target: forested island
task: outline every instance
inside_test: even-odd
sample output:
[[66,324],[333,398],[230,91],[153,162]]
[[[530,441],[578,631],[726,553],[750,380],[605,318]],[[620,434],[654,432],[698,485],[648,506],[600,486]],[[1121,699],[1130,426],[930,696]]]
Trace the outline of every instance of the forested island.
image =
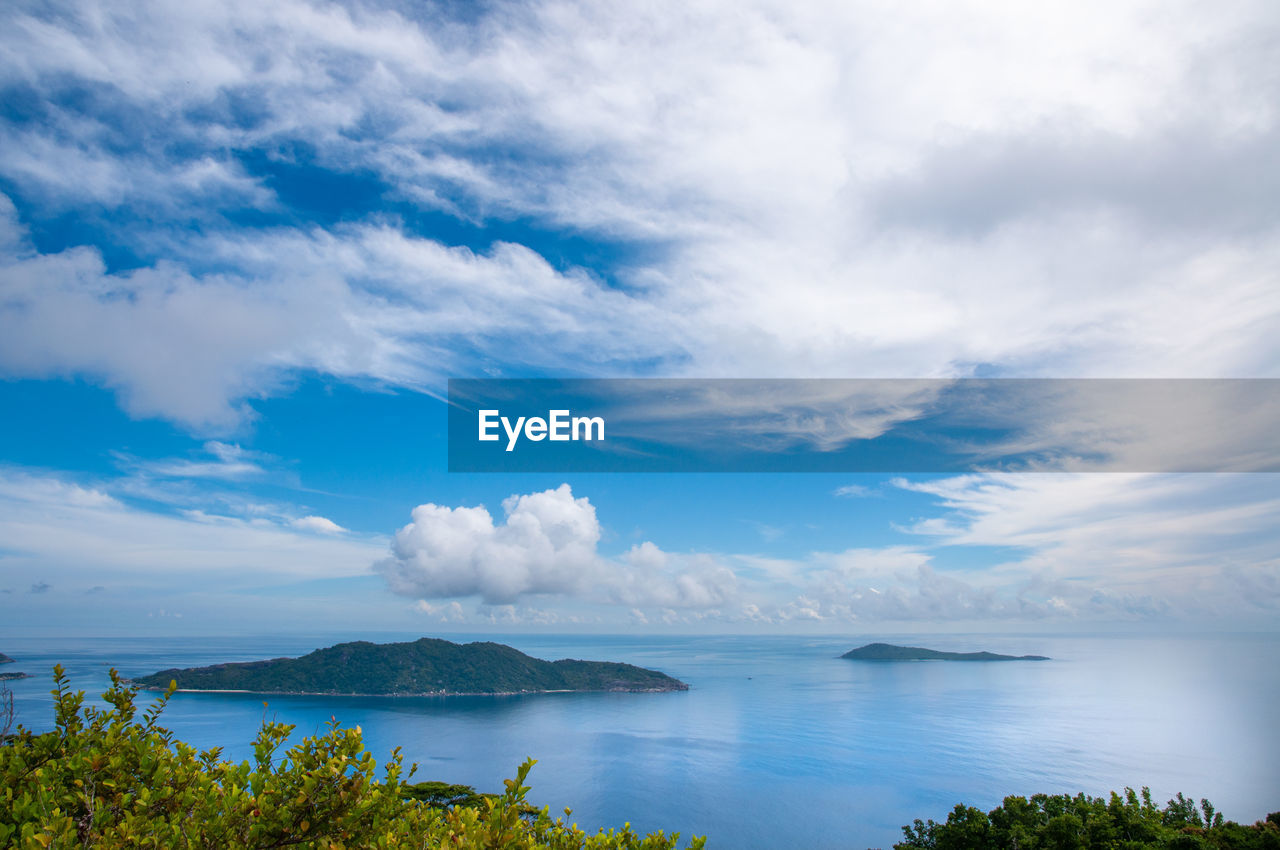
[[164,690],[174,681],[180,691],[240,691],[265,694],[306,694],[379,696],[499,695],[575,691],[653,692],[688,690],[688,685],[662,673],[623,663],[574,660],[549,661],[533,658],[509,646],[491,642],[476,642],[463,645],[439,639],[424,638],[411,642],[380,644],[362,641],[337,644],[300,657],[165,670],[132,680],[143,688]]
[[969,661],[1037,661],[1050,660],[1047,656],[1031,655],[1015,656],[998,654],[985,651],[973,652],[948,652],[916,647],[907,647],[881,643],[872,643],[849,651],[840,657],[847,659],[878,661],[907,661],[930,660]]
[[[0,672],[0,681],[16,680],[29,678],[29,675],[23,672]],[[14,663],[16,660],[0,652],[0,664]]]

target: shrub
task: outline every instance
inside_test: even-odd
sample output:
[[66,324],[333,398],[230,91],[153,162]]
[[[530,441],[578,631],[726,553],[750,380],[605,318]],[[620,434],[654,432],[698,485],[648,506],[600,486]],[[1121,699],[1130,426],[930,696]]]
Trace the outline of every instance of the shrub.
[[[379,780],[373,757],[363,746],[360,728],[344,729],[334,719],[325,734],[311,737],[281,752],[294,727],[265,720],[254,742],[254,758],[237,764],[221,759],[220,748],[201,751],[179,740],[157,722],[173,687],[138,717],[136,690],[111,670],[111,687],[103,694],[108,710],[84,706],[84,692],[71,692],[63,668],[54,667],[55,729],[38,735],[20,726],[0,746],[0,845],[27,848],[326,848],[485,848],[491,850],[675,850],[680,835],[639,835],[628,826],[616,831],[588,833],[525,803],[525,781],[534,761],[525,761],[500,795],[477,795],[461,800],[419,800],[433,789],[406,783],[400,751],[394,751]],[[702,848],[704,839],[694,838],[690,848]]]

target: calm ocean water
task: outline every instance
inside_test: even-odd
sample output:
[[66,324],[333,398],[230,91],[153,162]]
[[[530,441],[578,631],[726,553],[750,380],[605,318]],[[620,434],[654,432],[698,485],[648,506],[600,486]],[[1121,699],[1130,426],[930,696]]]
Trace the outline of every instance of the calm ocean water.
[[[883,636],[829,637],[631,637],[494,635],[453,640],[495,639],[542,658],[571,657],[623,661],[661,670],[690,683],[690,692],[665,694],[580,694],[436,699],[269,697],[271,715],[298,726],[295,736],[319,731],[331,714],[347,726],[362,725],[367,746],[381,759],[397,744],[419,766],[418,779],[444,779],[496,791],[526,755],[537,757],[530,798],[553,809],[573,806],[573,820],[586,827],[621,825],[708,835],[711,848],[887,848],[914,817],[942,819],[957,801],[989,809],[1007,794],[1084,791],[1092,794],[1148,785],[1161,802],[1178,791],[1212,800],[1229,818],[1251,823],[1280,807],[1280,635],[1203,637]],[[5,667],[40,675],[12,683],[20,722],[37,729],[51,725],[48,671],[56,661],[68,668],[74,687],[95,694],[104,689],[109,665],[128,677],[170,667],[296,655],[358,635],[136,639],[0,639],[0,649],[19,660]],[[223,746],[228,758],[244,759],[264,712],[261,696],[179,693],[161,722],[198,747]],[[871,663],[840,660],[841,651],[879,639],[945,649],[1045,654],[1053,661],[1008,663]],[[379,642],[412,637],[376,635]]]

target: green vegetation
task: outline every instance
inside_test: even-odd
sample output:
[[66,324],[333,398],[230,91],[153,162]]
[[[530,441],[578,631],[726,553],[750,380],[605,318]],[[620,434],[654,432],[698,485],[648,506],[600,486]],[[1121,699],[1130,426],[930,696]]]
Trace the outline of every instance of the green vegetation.
[[415,642],[378,644],[363,641],[339,644],[295,659],[285,658],[257,662],[221,664],[208,667],[166,670],[133,680],[144,688],[163,689],[176,680],[180,690],[239,690],[262,694],[423,695],[525,693],[560,691],[624,691],[641,692],[686,690],[688,686],[665,674],[627,664],[570,660],[551,662],[533,658],[508,646],[490,642],[461,645],[438,639],[423,638]]
[[10,657],[3,653],[0,653],[0,664],[12,663],[16,660]]
[[1108,800],[1100,797],[1037,794],[1029,798],[1010,796],[988,814],[977,808],[957,805],[943,824],[915,820],[912,826],[903,827],[904,840],[893,846],[897,850],[1105,850],[1280,850],[1280,812],[1269,814],[1266,821],[1247,826],[1225,821],[1208,801],[1201,799],[1199,807],[1180,793],[1162,809],[1153,803],[1148,788],[1139,794],[1128,788],[1123,796],[1113,792]]
[[[85,707],[83,692],[71,692],[62,668],[55,668],[55,729],[40,735],[19,727],[16,734],[0,737],[0,846],[37,850],[48,848],[317,848],[459,848],[466,850],[672,850],[679,846],[679,835],[639,835],[625,825],[621,830],[589,834],[525,803],[527,775],[534,761],[524,763],[501,795],[472,799],[419,801],[416,786],[405,784],[400,752],[393,753],[379,781],[373,757],[363,748],[360,729],[342,729],[334,720],[326,734],[309,738],[281,753],[293,726],[265,721],[254,743],[254,759],[236,764],[220,759],[220,749],[199,752],[156,724],[172,689],[139,716],[134,703],[137,691],[111,671],[112,685],[103,695],[110,709]],[[703,840],[693,839],[690,848],[702,848]]]
[[842,658],[858,660],[889,661],[930,660],[977,661],[998,661],[1027,660],[1031,661],[1050,660],[1048,657],[1035,655],[1014,656],[1004,655],[984,651],[963,653],[933,650],[924,648],[898,646],[882,643],[871,643],[845,653]]

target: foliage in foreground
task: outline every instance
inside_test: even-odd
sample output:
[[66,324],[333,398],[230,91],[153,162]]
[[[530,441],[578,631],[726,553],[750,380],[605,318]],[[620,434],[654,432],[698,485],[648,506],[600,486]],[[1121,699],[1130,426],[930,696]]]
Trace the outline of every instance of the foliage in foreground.
[[[62,667],[55,668],[55,729],[39,735],[21,727],[0,744],[0,846],[31,848],[280,848],[488,848],[503,850],[675,850],[679,835],[638,835],[627,825],[620,830],[590,834],[525,803],[525,780],[534,761],[525,762],[500,796],[480,795],[456,805],[441,805],[419,786],[406,784],[399,750],[393,753],[379,781],[374,759],[363,747],[360,729],[342,729],[333,721],[326,734],[311,737],[280,753],[294,726],[265,721],[254,743],[254,759],[236,764],[220,759],[220,749],[201,751],[176,739],[156,722],[172,690],[139,716],[134,703],[137,691],[111,671],[112,685],[103,696],[110,709],[84,706],[84,692],[71,692]],[[704,841],[695,838],[690,847],[701,848]]]
[[1272,813],[1266,820],[1248,827],[1226,820],[1203,798],[1199,807],[1180,793],[1162,809],[1153,803],[1147,787],[1139,794],[1128,788],[1123,796],[1113,792],[1108,800],[1100,797],[1037,794],[1030,798],[1007,796],[1001,805],[987,814],[977,808],[957,805],[944,823],[915,820],[912,826],[903,827],[904,840],[894,845],[895,850],[1146,850],[1151,847],[1172,850],[1280,850],[1280,813]]

